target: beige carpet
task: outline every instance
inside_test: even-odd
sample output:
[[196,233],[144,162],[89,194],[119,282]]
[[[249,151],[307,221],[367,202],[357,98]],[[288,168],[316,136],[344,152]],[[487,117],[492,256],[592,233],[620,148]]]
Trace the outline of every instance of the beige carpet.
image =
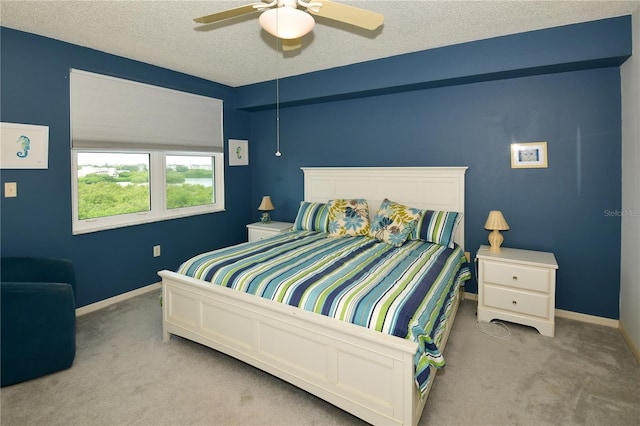
[[[78,318],[77,357],[71,369],[38,379],[1,389],[1,422],[2,426],[21,425],[363,425],[360,420],[278,379],[210,349],[174,336],[167,345],[162,342],[161,313],[156,291]],[[640,370],[617,330],[558,318],[555,338],[542,337],[534,329],[509,323],[510,338],[502,339],[483,334],[476,329],[475,302],[467,300],[462,303],[445,355],[448,365],[438,375],[420,423],[428,425],[640,425]]]

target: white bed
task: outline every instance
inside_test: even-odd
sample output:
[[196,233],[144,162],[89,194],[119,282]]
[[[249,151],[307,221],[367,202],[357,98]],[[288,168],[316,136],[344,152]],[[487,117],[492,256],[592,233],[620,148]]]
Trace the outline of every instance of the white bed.
[[[286,305],[218,286],[173,272],[165,270],[159,272],[163,285],[163,339],[168,342],[172,334],[195,341],[236,358],[295,385],[372,424],[418,424],[428,394],[421,397],[414,380],[414,355],[417,349],[416,343]],[[455,211],[463,213],[454,241],[464,248],[464,178],[467,167],[431,167],[377,168],[363,167],[359,168],[304,168],[304,201],[321,202],[337,198],[367,198],[373,214],[385,197],[419,209]],[[460,300],[455,300],[441,346],[446,342]],[[436,376],[431,374],[430,388]]]

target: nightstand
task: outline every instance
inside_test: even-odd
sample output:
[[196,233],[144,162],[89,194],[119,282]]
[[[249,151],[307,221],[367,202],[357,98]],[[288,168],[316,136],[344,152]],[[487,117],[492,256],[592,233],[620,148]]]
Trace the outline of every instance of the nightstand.
[[247,225],[248,231],[248,242],[257,241],[277,235],[284,233],[292,229],[293,223],[272,221],[272,222],[264,224],[265,223],[258,222]]
[[553,253],[507,248],[502,247],[499,251],[491,251],[489,247],[482,245],[476,255],[478,266],[478,302],[477,317],[479,321],[490,321],[494,319],[500,319],[534,327],[543,335],[553,337],[555,329],[555,291],[557,263]]

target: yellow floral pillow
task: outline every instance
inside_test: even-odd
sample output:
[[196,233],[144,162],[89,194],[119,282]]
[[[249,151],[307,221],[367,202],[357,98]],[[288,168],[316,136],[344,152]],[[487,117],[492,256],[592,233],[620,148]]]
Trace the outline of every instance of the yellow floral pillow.
[[385,199],[381,204],[371,224],[370,236],[391,245],[398,247],[404,243],[414,228],[421,214],[420,209],[411,208],[395,202]]
[[327,204],[329,213],[329,236],[334,237],[369,235],[370,225],[368,204],[365,199],[337,199],[333,200],[329,200]]

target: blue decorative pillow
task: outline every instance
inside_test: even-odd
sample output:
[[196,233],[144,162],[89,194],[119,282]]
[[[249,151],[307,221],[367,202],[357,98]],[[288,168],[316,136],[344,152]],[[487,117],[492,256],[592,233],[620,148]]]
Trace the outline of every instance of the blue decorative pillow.
[[371,224],[370,236],[389,244],[398,247],[404,243],[416,225],[417,220],[421,217],[421,210],[405,206],[389,200],[385,199],[381,204]]
[[321,232],[328,232],[329,217],[327,205],[324,203],[302,201],[299,208],[293,227],[294,230],[301,230]]
[[334,200],[329,200],[328,204],[329,216],[329,236],[334,237],[369,235],[370,225],[368,204],[365,199],[353,199],[349,200],[343,199],[338,199]]
[[459,223],[462,217],[461,213],[457,212],[439,211],[425,210],[410,235],[409,239],[416,240],[417,239],[446,246],[450,248],[454,248],[454,236]]

